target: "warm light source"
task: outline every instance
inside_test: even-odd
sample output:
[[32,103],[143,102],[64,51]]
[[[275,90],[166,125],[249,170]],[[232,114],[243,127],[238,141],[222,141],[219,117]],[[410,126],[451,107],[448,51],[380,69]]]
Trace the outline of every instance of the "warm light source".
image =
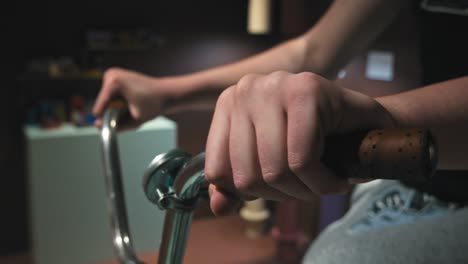
[[270,33],[271,29],[271,0],[249,0],[248,13],[247,29],[250,34],[266,34]]

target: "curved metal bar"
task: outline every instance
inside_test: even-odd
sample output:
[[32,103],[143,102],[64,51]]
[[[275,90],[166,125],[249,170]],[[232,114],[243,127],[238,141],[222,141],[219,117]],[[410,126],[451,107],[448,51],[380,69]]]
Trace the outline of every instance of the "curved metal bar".
[[128,225],[127,218],[121,172],[117,141],[117,127],[119,120],[125,113],[123,109],[115,108],[109,108],[105,113],[103,117],[103,122],[101,130],[101,136],[102,160],[103,164],[107,198],[107,206],[110,218],[112,236],[113,240],[113,248],[118,257],[120,263],[129,264],[143,264],[143,262],[137,259],[133,246]]
[[174,181],[173,188],[176,195],[180,200],[186,207],[191,206],[193,209],[185,210],[169,210],[166,215],[162,241],[160,247],[158,264],[178,264],[182,263],[193,215],[193,211],[199,199],[207,190],[208,182],[206,181],[203,169],[204,169],[205,155],[201,153],[190,160],[179,172]]
[[180,170],[184,167],[186,163],[191,157],[191,155],[182,151],[176,149],[168,152],[157,155],[150,163],[145,171],[143,178],[143,187],[145,194],[150,201],[158,206],[162,210],[169,209],[173,209],[177,203],[173,186],[174,181]]
[[191,159],[189,163],[180,171],[175,180],[173,187],[175,192],[181,200],[189,200],[199,196],[201,191],[207,191],[208,183],[205,178],[204,170],[205,162],[205,153],[203,152],[197,155]]
[[[143,181],[143,186],[148,199],[162,209],[167,209],[164,225],[163,236],[160,247],[158,263],[171,264],[178,264],[182,262],[194,210],[200,197],[207,197],[207,182],[204,175],[204,153],[198,155],[193,158],[188,154],[179,150],[174,150],[156,156],[146,170]],[[133,247],[127,220],[127,218],[117,140],[117,127],[119,122],[127,112],[124,107],[111,107],[104,113],[101,134],[102,159],[104,170],[108,208],[110,219],[114,250],[120,262],[126,264],[143,264],[137,257]]]
[[182,263],[187,240],[194,211],[200,197],[207,196],[207,188],[208,184],[203,171],[204,167],[204,153],[198,155],[191,159],[188,154],[178,150],[174,150],[167,153],[156,156],[148,167],[143,180],[143,186],[146,194],[150,201],[158,205],[162,209],[167,209],[164,225],[162,241],[160,246],[158,264],[178,264]]

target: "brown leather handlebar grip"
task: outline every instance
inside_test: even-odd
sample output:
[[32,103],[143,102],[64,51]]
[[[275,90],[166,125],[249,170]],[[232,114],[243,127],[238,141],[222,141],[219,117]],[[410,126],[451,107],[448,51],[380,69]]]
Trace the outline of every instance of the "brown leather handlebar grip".
[[350,134],[330,136],[326,138],[324,152],[322,159],[326,166],[333,170],[337,175],[347,177],[358,178],[392,179],[416,181],[425,181],[431,178],[435,171],[437,163],[437,149],[436,144],[429,130],[417,129],[384,129],[382,130],[376,130],[350,133]]

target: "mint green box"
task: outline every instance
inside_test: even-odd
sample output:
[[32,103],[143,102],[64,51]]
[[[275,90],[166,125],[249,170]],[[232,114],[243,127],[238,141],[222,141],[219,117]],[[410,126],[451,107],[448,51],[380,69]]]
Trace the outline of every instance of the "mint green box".
[[[77,128],[67,124],[61,128],[47,131],[28,126],[24,129],[27,142],[30,222],[34,262],[38,264],[72,264],[93,263],[114,258],[111,237],[109,218],[107,212],[103,171],[100,150],[99,132],[95,127]],[[125,196],[130,227],[137,252],[145,252],[157,249],[161,238],[164,213],[146,199],[142,187],[142,177],[147,165],[157,154],[168,151],[176,147],[176,124],[172,121],[161,117],[144,124],[139,130],[120,133],[118,137]]]

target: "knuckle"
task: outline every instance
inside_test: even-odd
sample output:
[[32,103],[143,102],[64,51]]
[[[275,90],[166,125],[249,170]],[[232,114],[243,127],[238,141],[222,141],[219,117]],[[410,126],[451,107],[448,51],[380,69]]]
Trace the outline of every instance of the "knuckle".
[[263,178],[266,184],[267,183],[268,185],[272,185],[272,186],[281,184],[285,179],[286,174],[286,170],[282,169],[274,169],[266,171],[263,174]]
[[287,98],[288,102],[293,103],[299,100],[306,100],[306,98],[310,98],[317,99],[322,92],[322,88],[321,83],[318,76],[312,73],[301,73],[300,76],[296,76],[295,85],[291,86],[287,94]]
[[236,86],[236,94],[239,95],[243,95],[247,93],[247,92],[250,88],[257,77],[257,75],[255,74],[246,74],[248,75],[244,75],[238,82]]
[[241,193],[252,193],[254,190],[257,184],[256,184],[255,180],[239,172],[233,172],[234,177],[233,180],[234,185],[237,190]]
[[233,89],[235,89],[235,86],[231,86],[223,91],[219,96],[217,100],[216,108],[220,107],[224,107],[228,105],[232,99]]
[[323,80],[324,79],[320,76],[314,73],[308,72],[303,72],[298,74],[297,73],[296,77],[300,82],[304,84],[304,86],[313,87],[319,87]]
[[287,76],[288,74],[289,76],[289,73],[285,71],[279,70],[277,71],[275,71],[270,74],[270,76],[276,78],[281,79]]
[[295,154],[292,154],[288,155],[288,162],[289,168],[294,174],[298,174],[303,172],[307,169],[308,163],[307,158],[303,156]]
[[111,68],[104,73],[103,79],[105,83],[108,87],[114,88],[118,85],[119,79],[120,74],[121,70],[116,68]]
[[208,182],[214,184],[214,185],[218,185],[221,181],[223,177],[221,176],[223,175],[222,171],[218,168],[207,163],[205,166],[205,176]]
[[103,79],[113,79],[117,77],[117,76],[121,71],[121,69],[116,67],[114,67],[107,69],[104,73],[103,77],[105,78]]
[[317,83],[321,81],[321,77],[317,74],[310,72],[303,72],[296,74],[296,76],[299,79],[303,80],[304,82],[313,83]]
[[247,74],[242,77],[241,78],[238,83],[238,85],[241,84],[247,84],[247,85],[253,82],[258,76],[257,74]]
[[265,83],[264,88],[270,89],[271,88],[280,87],[285,78],[290,74],[284,71],[275,71],[269,75],[266,82]]

